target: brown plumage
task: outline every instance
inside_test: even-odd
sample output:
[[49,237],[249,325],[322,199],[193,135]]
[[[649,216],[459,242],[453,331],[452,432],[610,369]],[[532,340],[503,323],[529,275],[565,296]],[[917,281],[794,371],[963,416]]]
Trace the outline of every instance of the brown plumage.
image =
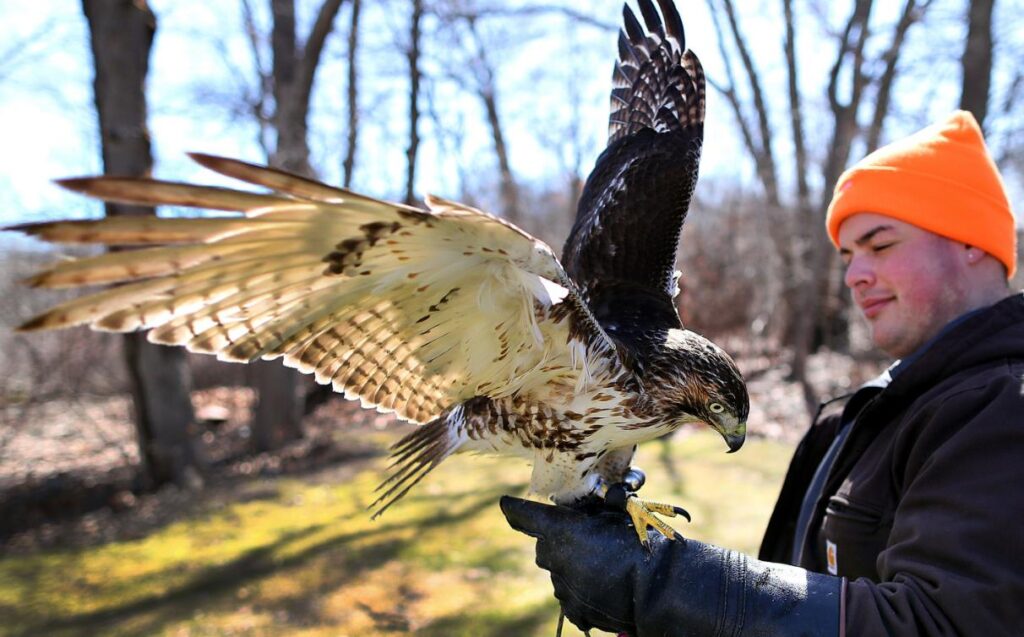
[[103,200],[152,205],[168,204],[240,212],[242,216],[166,219],[131,217],[18,225],[12,229],[49,241],[142,247],[54,264],[27,281],[36,288],[120,284],[64,303],[23,324],[24,331],[85,325],[111,331],[149,330],[148,339],[239,362],[277,358],[365,405],[423,425],[394,445],[392,468],[376,504],[382,512],[452,452],[469,450],[519,455],[534,461],[533,490],[569,503],[623,478],[636,445],[690,422],[705,422],[723,434],[733,450],[742,443],[749,401],[741,378],[729,356],[701,336],[683,329],[674,305],[676,246],[696,180],[704,118],[704,81],[698,58],[685,48],[682,22],[670,0],[639,0],[646,30],[626,7],[615,68],[608,145],[587,181],[561,263],[546,244],[490,214],[430,196],[425,210],[387,202],[265,167],[199,153],[191,157],[211,170],[269,190],[265,193],[134,178],[104,177],[64,180],[63,186]]

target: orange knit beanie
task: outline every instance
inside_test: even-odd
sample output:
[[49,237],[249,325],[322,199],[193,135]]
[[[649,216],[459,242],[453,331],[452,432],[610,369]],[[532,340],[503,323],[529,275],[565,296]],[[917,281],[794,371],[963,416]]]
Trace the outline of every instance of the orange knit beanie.
[[1000,174],[986,147],[979,125],[970,113],[958,110],[944,121],[924,129],[911,136],[880,148],[843,173],[837,183],[826,219],[828,233],[837,248],[839,227],[846,218],[859,212],[871,212],[895,218],[942,236],[980,248],[1003,263],[1012,278],[1016,268],[1016,239],[1015,222]]

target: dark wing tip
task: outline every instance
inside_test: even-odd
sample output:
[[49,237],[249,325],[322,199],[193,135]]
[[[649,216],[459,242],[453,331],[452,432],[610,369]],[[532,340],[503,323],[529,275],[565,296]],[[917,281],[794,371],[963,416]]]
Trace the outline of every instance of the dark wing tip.
[[639,7],[648,31],[661,37],[664,37],[664,29],[662,21],[652,1],[653,0],[638,0],[638,7]]
[[216,164],[227,159],[226,157],[195,151],[189,151],[185,153],[190,159],[207,168],[210,163]]
[[637,0],[637,6],[645,24],[639,22],[635,13],[627,6],[623,6],[623,26],[619,33],[618,46],[619,57],[614,69],[608,144],[646,128],[661,132],[689,129],[694,132],[703,123],[705,94],[703,73],[695,55],[685,48],[685,38],[682,18],[673,0]]
[[9,232],[18,232],[30,236],[35,236],[41,233],[43,231],[40,227],[45,225],[49,222],[25,222],[27,223],[22,223],[5,226],[0,227],[0,231]]
[[673,0],[658,0],[667,33],[669,37],[676,40],[681,51],[686,50],[685,36],[685,32],[682,19],[678,10]]
[[643,40],[644,34],[643,29],[633,12],[627,4],[623,4],[623,27],[628,38],[633,42],[639,42]]
[[54,183],[59,186],[70,191],[88,194],[99,178],[97,177],[75,177],[73,178],[67,178],[55,179]]
[[42,287],[42,285],[47,276],[48,271],[44,271],[21,279],[19,283],[27,287],[36,288]]
[[44,329],[46,326],[47,318],[48,314],[42,314],[28,320],[14,328],[14,331],[18,333],[25,333],[38,331]]
[[223,174],[232,167],[241,167],[253,169],[260,171],[265,171],[272,170],[267,167],[236,159],[223,156],[200,152],[190,151],[185,154],[201,166],[210,170]]

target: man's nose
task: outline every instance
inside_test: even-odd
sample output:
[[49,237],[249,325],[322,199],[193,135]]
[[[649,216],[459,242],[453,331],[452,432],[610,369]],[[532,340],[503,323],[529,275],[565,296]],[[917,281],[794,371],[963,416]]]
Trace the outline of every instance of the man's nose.
[[851,258],[846,267],[844,278],[845,285],[851,289],[867,284],[871,284],[874,280],[874,272],[867,259],[857,255]]

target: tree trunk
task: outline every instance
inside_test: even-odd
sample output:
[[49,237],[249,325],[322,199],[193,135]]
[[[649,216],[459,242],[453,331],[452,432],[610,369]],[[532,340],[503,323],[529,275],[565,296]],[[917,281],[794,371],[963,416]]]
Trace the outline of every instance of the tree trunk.
[[799,72],[796,51],[796,27],[791,0],[783,0],[785,27],[784,48],[787,70],[790,122],[794,145],[794,165],[797,182],[797,222],[793,228],[793,240],[789,246],[779,245],[784,262],[791,266],[785,270],[789,275],[784,288],[784,303],[790,309],[783,341],[792,349],[790,377],[801,385],[808,410],[814,409],[817,399],[807,379],[807,361],[810,354],[810,339],[805,337],[813,328],[813,312],[809,309],[815,301],[812,284],[813,278],[809,267],[814,243],[820,239],[815,211],[811,204],[809,183],[807,179],[808,165],[801,96],[798,84]]
[[[774,136],[759,71],[742,32],[732,0],[708,1],[726,73],[727,86],[712,85],[725,96],[736,119],[746,148],[754,163],[765,197],[765,229],[780,260],[783,280],[781,309],[772,319],[784,345],[792,347],[791,378],[800,382],[804,381],[807,350],[799,336],[808,320],[805,293],[809,277],[807,262],[808,246],[812,238],[812,223],[805,217],[813,215],[809,203],[809,187],[806,178],[807,156],[805,145],[795,49],[795,24],[790,0],[783,1],[786,35],[784,43],[789,83],[789,112],[794,144],[798,202],[796,213],[782,205],[778,167],[771,142]],[[732,41],[750,92],[754,114],[748,119],[736,87],[734,59],[726,47],[720,13],[725,15]],[[756,128],[747,119],[756,120]]]
[[474,21],[469,21],[468,26],[473,35],[477,58],[476,62],[478,87],[477,93],[483,104],[492,138],[499,169],[502,206],[502,217],[514,223],[521,223],[521,208],[519,200],[519,189],[511,165],[508,147],[499,111],[495,74],[495,69],[487,55],[487,50],[479,35]]
[[498,109],[497,99],[493,90],[480,90],[479,95],[484,105],[499,167],[499,171],[501,182],[500,189],[503,209],[502,216],[509,221],[515,223],[521,223],[521,209],[519,201],[518,187],[511,167],[507,145],[503,131]]
[[[156,18],[142,0],[83,0],[83,11],[88,21],[95,66],[94,90],[105,174],[142,176],[151,174],[153,164],[146,122],[145,84],[149,56],[156,27]],[[147,487],[152,488],[168,482],[190,487],[200,484],[205,462],[192,430],[194,420],[190,396],[190,380],[184,350],[154,345],[147,342],[141,333],[124,336],[125,360],[128,366],[143,476]],[[155,215],[154,208],[107,203],[106,215]]]
[[420,87],[422,75],[419,65],[420,61],[421,26],[423,14],[423,0],[412,0],[412,13],[410,27],[410,39],[407,55],[410,87],[409,100],[409,145],[407,151],[407,163],[406,186],[404,201],[409,205],[418,205],[414,190],[417,158],[420,139],[419,135],[420,103]]
[[802,212],[810,209],[810,191],[807,179],[807,166],[808,166],[801,99],[798,81],[799,76],[797,64],[796,45],[796,27],[792,7],[792,0],[783,0],[786,32],[784,46],[787,69],[788,88],[790,119],[794,144],[794,155],[797,185],[798,204]]
[[137,434],[140,441],[140,455],[143,465],[145,487],[150,489],[172,482],[182,487],[196,488],[201,486],[207,462],[197,435],[192,404],[190,400],[191,378],[185,351],[179,347],[170,348],[149,343],[141,332],[123,336],[124,359],[128,368]]
[[[830,75],[828,90],[828,100],[833,118],[833,134],[823,166],[823,181],[819,210],[825,211],[830,201],[835,184],[848,162],[853,143],[861,130],[857,117],[869,79],[865,71],[865,48],[869,35],[869,22],[874,0],[857,0],[841,38],[839,50]],[[806,340],[808,351],[814,351],[820,344],[840,349],[845,346],[848,324],[845,310],[849,303],[842,282],[841,270],[835,252],[827,240],[812,241],[810,264],[812,279],[809,292],[814,294],[815,301],[807,309],[813,312],[815,319],[800,337]],[[849,85],[846,91],[840,89],[840,78],[849,75]],[[841,93],[849,96],[845,104],[840,98]],[[841,73],[848,65],[849,74]]]
[[993,46],[992,29],[992,18],[995,0],[970,0],[968,12],[968,32],[966,44],[962,59],[963,80],[960,108],[972,112],[984,131],[988,107],[991,81]]
[[357,138],[359,119],[358,94],[358,69],[357,60],[359,25],[361,6],[361,0],[352,0],[350,28],[348,40],[348,71],[347,104],[348,125],[346,151],[345,157],[343,161],[343,185],[347,188],[351,187],[353,179],[358,136]]
[[[275,111],[272,120],[278,141],[269,159],[272,166],[307,176],[313,176],[309,155],[307,117],[314,78],[324,45],[343,0],[324,0],[304,46],[300,46],[297,38],[294,0],[271,0],[273,23],[271,39],[273,59],[272,66],[272,83]],[[280,361],[259,361],[253,364],[251,379],[259,397],[252,424],[254,447],[259,451],[275,449],[287,442],[302,437],[301,422],[307,385],[299,373],[283,366]]]

